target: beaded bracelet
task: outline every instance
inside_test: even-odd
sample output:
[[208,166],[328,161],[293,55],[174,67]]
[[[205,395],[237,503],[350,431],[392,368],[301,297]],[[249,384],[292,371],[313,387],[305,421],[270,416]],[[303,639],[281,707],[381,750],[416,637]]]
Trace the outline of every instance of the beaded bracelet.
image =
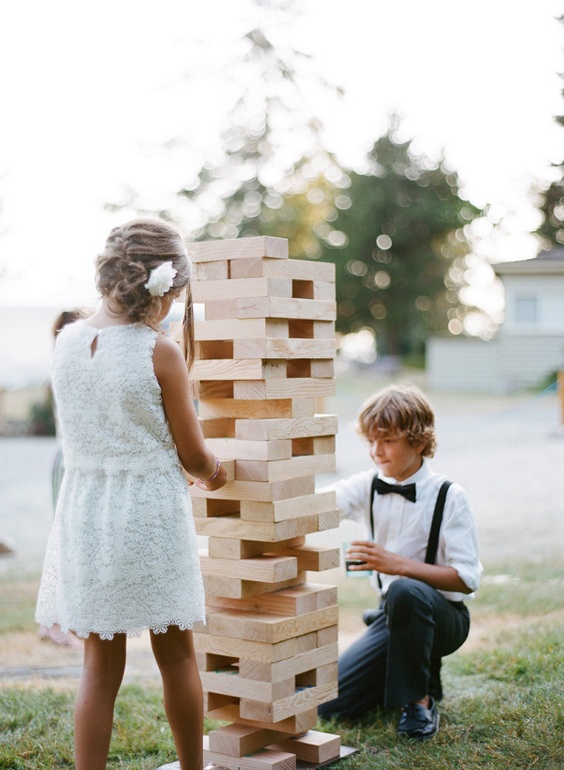
[[215,457],[216,463],[215,470],[213,474],[210,478],[206,479],[206,483],[213,481],[217,476],[219,472],[220,468],[220,462],[219,458]]

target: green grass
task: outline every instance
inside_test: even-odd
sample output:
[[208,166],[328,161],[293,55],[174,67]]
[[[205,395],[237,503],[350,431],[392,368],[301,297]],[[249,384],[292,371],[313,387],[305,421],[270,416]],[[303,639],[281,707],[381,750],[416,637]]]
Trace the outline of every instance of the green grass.
[[[355,722],[321,721],[317,728],[341,735],[343,744],[357,748],[357,753],[335,765],[341,770],[428,770],[493,770],[518,769],[553,770],[564,767],[564,615],[561,602],[564,568],[543,564],[526,564],[516,570],[515,565],[498,565],[488,572],[471,612],[478,628],[483,621],[488,627],[487,641],[444,659],[445,698],[440,706],[441,730],[433,741],[421,744],[398,740],[396,735],[397,713],[376,711]],[[56,770],[73,766],[72,749],[74,682],[61,689],[33,689],[23,682],[0,690],[0,770]],[[154,686],[124,685],[118,697],[108,769],[151,770],[175,759],[175,750],[162,705],[160,689]],[[347,591],[341,591],[342,621],[357,615],[373,596],[365,580],[346,580]],[[0,615],[8,608],[7,628],[28,627],[27,615],[14,608],[13,595],[1,586]],[[27,590],[22,582],[17,590],[31,593],[32,580]]]

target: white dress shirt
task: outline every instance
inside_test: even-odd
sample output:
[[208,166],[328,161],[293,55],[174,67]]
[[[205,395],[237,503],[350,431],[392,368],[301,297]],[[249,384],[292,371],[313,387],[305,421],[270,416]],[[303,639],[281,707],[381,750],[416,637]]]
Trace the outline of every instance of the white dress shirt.
[[[431,470],[425,459],[422,467],[408,479],[402,480],[401,485],[416,483],[416,502],[412,503],[399,494],[391,493],[383,495],[375,493],[373,508],[374,534],[372,536],[369,509],[370,492],[374,471],[370,470],[352,476],[327,487],[335,490],[337,503],[342,519],[349,519],[367,524],[367,539],[373,540],[387,550],[424,563],[430,529],[439,488],[446,477]],[[453,567],[471,591],[475,591],[479,586],[482,567],[479,560],[479,544],[474,520],[464,489],[454,482],[448,489],[439,539],[436,564]],[[400,576],[381,574],[381,591],[384,596],[391,582]],[[440,590],[442,594],[451,601],[459,601],[469,598],[467,594]],[[399,482],[379,473],[383,481],[394,484]],[[375,588],[379,588],[374,574],[372,580]]]

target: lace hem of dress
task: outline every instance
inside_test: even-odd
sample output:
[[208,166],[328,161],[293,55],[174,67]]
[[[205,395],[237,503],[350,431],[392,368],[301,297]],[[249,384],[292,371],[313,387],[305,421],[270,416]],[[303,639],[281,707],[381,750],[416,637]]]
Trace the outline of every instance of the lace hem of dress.
[[[178,620],[168,621],[156,624],[146,625],[137,628],[104,630],[96,628],[86,629],[73,628],[60,624],[61,631],[65,634],[71,632],[81,639],[87,639],[91,633],[96,634],[103,640],[112,640],[116,634],[126,634],[128,638],[139,638],[144,630],[149,630],[156,634],[167,633],[169,626],[176,626],[181,630],[193,630],[195,625],[205,625],[205,619],[196,618],[182,621]],[[51,622],[40,624],[47,628],[52,628],[55,622]]]

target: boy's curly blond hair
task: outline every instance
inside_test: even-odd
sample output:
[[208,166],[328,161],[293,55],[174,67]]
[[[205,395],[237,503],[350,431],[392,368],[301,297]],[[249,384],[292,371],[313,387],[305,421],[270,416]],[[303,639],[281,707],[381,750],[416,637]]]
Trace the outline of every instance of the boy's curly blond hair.
[[368,398],[360,408],[355,425],[357,432],[369,440],[385,434],[394,434],[405,437],[411,445],[423,444],[422,456],[433,457],[436,447],[436,441],[433,410],[423,393],[415,386],[407,385],[390,385]]

